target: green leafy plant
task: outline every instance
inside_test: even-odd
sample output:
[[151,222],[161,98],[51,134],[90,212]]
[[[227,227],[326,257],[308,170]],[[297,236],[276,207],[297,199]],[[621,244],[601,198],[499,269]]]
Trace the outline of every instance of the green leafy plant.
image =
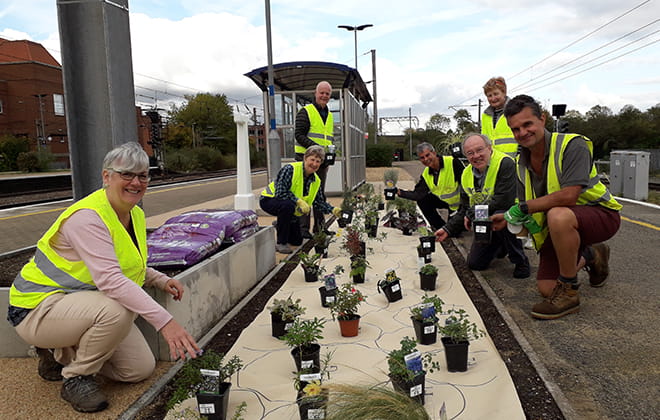
[[475,340],[481,337],[485,336],[485,332],[477,327],[477,325],[470,321],[466,311],[462,309],[457,310],[452,308],[448,312],[448,317],[445,324],[438,327],[439,333],[444,337],[450,338],[452,342],[457,343],[459,342]]
[[429,275],[437,275],[438,271],[438,268],[431,264],[426,264],[420,268],[420,274]]
[[299,298],[294,301],[291,294],[285,299],[274,299],[272,305],[267,308],[270,312],[280,315],[281,319],[288,322],[292,321],[301,315],[305,313],[306,308],[301,305],[301,299]]
[[319,318],[315,317],[312,319],[308,319],[304,320],[297,317],[282,338],[290,348],[302,347],[306,347],[317,342],[323,338],[322,332],[326,322],[325,318]]
[[331,235],[327,234],[325,230],[319,230],[313,234],[313,239],[315,246],[315,247],[322,248],[327,248],[334,239],[334,235]]
[[418,232],[422,236],[433,236],[435,235],[434,231],[433,231],[426,226],[419,226],[417,230]]
[[319,268],[322,260],[322,254],[316,253],[311,253],[299,252],[298,254],[300,266],[301,265],[305,271],[318,273]]
[[232,375],[240,370],[243,366],[242,360],[238,356],[234,356],[227,361],[224,360],[224,354],[216,352],[212,350],[208,350],[203,355],[185,362],[183,366],[174,379],[174,391],[167,405],[168,411],[178,403],[192,396],[201,389],[204,379],[200,369],[218,370],[220,373],[219,378],[219,382],[226,382]]
[[[417,342],[413,339],[407,336],[400,341],[400,348],[390,351],[387,356],[387,360],[389,372],[389,376],[404,381],[408,381],[414,379],[415,376],[422,373],[408,369],[405,360],[405,356],[417,351]],[[422,368],[426,371],[433,372],[441,367],[438,362],[434,361],[432,353],[421,353],[422,363]]]
[[357,311],[360,304],[366,300],[366,298],[352,283],[345,283],[339,286],[335,297],[335,301],[330,305],[330,309],[333,319],[346,320],[351,319],[353,315],[357,315]]
[[399,177],[399,175],[398,170],[394,169],[388,169],[383,172],[383,181],[386,188],[390,188],[395,187],[398,181]]
[[368,261],[365,257],[361,256],[353,256],[350,264],[351,270],[349,274],[351,276],[364,276],[366,273],[366,269],[371,266]]
[[[438,319],[436,315],[442,312],[442,306],[444,303],[437,295],[429,296],[426,292],[421,300],[420,304],[411,307],[410,309],[412,318],[424,322],[432,322],[437,323]],[[431,316],[427,316],[423,308],[429,306],[429,305],[433,306],[435,310],[435,314]]]

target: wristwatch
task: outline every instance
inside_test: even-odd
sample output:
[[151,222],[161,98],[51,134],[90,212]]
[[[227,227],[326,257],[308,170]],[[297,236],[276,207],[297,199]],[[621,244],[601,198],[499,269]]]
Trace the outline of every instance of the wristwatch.
[[527,214],[529,214],[529,211],[527,203],[523,201],[519,203],[519,207],[522,213]]

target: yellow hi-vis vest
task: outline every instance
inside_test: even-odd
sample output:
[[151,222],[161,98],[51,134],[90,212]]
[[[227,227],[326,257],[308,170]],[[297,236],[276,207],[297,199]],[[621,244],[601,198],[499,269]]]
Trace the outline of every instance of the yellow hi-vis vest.
[[123,274],[140,286],[145,283],[147,252],[145,216],[143,210],[136,206],[131,211],[131,219],[139,247],[137,248],[108,201],[105,190],[100,189],[80,200],[65,210],[38,242],[35,256],[25,265],[12,284],[10,291],[10,305],[22,308],[32,309],[47,297],[56,293],[69,293],[86,290],[97,290],[93,279],[84,261],[70,261],[58,255],[51,245],[51,241],[63,223],[76,211],[83,209],[91,209],[97,213],[109,230],[119,264]]
[[[561,190],[559,180],[562,170],[564,152],[570,141],[576,137],[584,137],[591,155],[593,156],[593,144],[588,138],[575,134],[552,133],[547,170],[546,182],[547,194]],[[589,183],[582,190],[577,200],[576,205],[599,205],[619,212],[622,207],[613,197],[607,188],[600,181],[595,165],[592,164]],[[548,234],[548,229],[545,212],[536,212],[531,215],[542,229],[539,233],[532,235],[536,250],[540,250]],[[521,163],[518,156],[518,177],[525,185],[525,200],[531,200],[537,198],[532,185],[530,171]]]
[[[309,188],[308,195],[303,196],[304,183],[303,168],[303,162],[295,162],[288,164],[293,167],[293,174],[291,182],[290,190],[297,198],[301,198],[312,207],[318,191],[319,191],[321,182],[319,177],[315,172],[314,175],[315,178]],[[275,197],[275,184],[273,180],[262,192],[260,196],[271,197]],[[303,215],[302,214],[297,207],[293,215],[299,216]]]
[[[482,190],[482,194],[492,196],[494,193],[495,185],[501,162],[505,159],[513,159],[506,154],[497,150],[493,149],[486,175]],[[473,203],[473,196],[477,192],[474,185],[474,177],[472,164],[470,164],[463,170],[461,178],[461,184],[463,189],[470,199],[470,205],[479,204],[489,204],[487,203]]]
[[458,180],[455,179],[453,167],[453,158],[450,156],[442,156],[444,166],[439,174],[437,184],[434,183],[434,177],[431,175],[428,166],[424,169],[422,176],[431,192],[442,200],[446,202],[451,210],[454,211],[458,209],[460,201],[459,188]]
[[[312,104],[309,104],[304,107],[306,109],[310,123],[310,128],[307,137],[312,141],[325,148],[330,145],[331,145],[334,139],[333,135],[334,133],[334,129],[332,112],[328,109],[328,115],[324,123],[316,107]],[[307,149],[303,146],[296,144],[294,149],[296,153],[304,154]]]
[[493,118],[490,114],[482,113],[481,132],[491,140],[493,149],[505,153],[513,158],[517,155],[519,146],[514,137],[512,132],[507,123],[506,119],[502,114],[496,123],[495,127],[493,127]]

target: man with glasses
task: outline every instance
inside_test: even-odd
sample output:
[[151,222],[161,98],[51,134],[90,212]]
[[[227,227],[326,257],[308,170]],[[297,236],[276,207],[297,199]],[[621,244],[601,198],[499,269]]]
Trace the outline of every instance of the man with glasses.
[[[449,220],[445,226],[436,231],[436,239],[441,242],[448,237],[464,228],[469,230],[475,218],[475,204],[488,205],[488,216],[497,213],[502,213],[508,209],[515,203],[516,193],[516,176],[514,160],[504,153],[493,149],[492,145],[488,137],[482,134],[472,133],[466,136],[463,142],[463,151],[470,164],[463,170],[461,178],[461,204],[459,209]],[[530,276],[530,268],[528,259],[524,253],[521,242],[507,229],[492,232],[491,240],[487,244],[473,240],[467,259],[467,263],[470,269],[479,271],[487,269],[494,258],[501,255],[508,255],[511,262],[515,265],[513,273],[513,278],[526,278]]]
[[413,191],[397,190],[397,195],[402,198],[416,201],[425,218],[435,231],[445,225],[445,221],[439,213],[439,209],[448,209],[450,214],[458,209],[460,199],[459,194],[459,180],[464,167],[461,161],[450,156],[438,156],[432,144],[424,142],[418,145],[416,149],[419,160],[426,167]]

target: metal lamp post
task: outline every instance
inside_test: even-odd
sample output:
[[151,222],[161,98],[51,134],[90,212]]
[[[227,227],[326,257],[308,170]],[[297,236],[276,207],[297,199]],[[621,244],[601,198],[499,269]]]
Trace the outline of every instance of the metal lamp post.
[[338,25],[338,28],[342,28],[354,32],[354,38],[355,60],[355,69],[357,70],[357,32],[373,26],[372,24],[365,24],[357,26],[343,25]]

